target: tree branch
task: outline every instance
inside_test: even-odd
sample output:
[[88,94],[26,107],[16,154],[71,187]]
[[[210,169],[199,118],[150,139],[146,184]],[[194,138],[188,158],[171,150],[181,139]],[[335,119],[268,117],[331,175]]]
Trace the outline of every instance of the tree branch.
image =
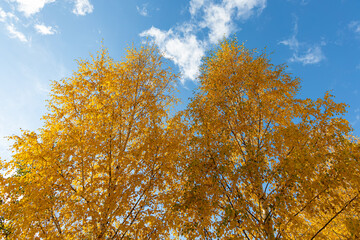
[[321,229],[319,229],[311,239],[311,240],[313,239],[323,230],[340,214],[359,196],[360,192],[358,192],[355,196],[342,207],[342,209],[335,214]]

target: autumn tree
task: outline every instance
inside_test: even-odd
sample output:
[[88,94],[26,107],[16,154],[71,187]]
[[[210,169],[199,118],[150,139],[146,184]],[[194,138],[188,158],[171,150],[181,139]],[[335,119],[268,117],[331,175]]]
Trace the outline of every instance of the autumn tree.
[[[78,61],[79,68],[71,77],[52,84],[51,98],[48,103],[48,113],[43,117],[44,125],[38,132],[24,131],[21,136],[14,136],[13,155],[11,161],[2,161],[2,167],[8,172],[0,180],[1,201],[0,210],[0,227],[3,231],[3,235],[10,234],[10,239],[159,239],[169,235],[169,229],[172,223],[167,217],[165,210],[171,197],[173,181],[172,173],[177,171],[169,153],[177,149],[173,144],[177,137],[167,128],[172,124],[167,118],[170,107],[176,100],[173,95],[173,84],[177,77],[169,69],[164,67],[161,55],[154,46],[145,46],[140,48],[128,48],[126,57],[120,62],[115,61],[109,57],[107,51],[103,49],[89,61],[83,60]],[[20,169],[22,174],[13,174]]]
[[13,136],[14,143],[12,160],[0,161],[0,167],[6,172],[0,176],[0,235],[5,239],[246,239],[358,239],[360,235],[360,164],[360,146],[358,140],[351,136],[352,129],[342,116],[347,105],[335,102],[330,92],[321,99],[301,99],[296,96],[300,88],[300,80],[287,73],[285,65],[273,66],[266,54],[247,49],[234,39],[222,41],[204,58],[199,79],[199,88],[186,110],[175,113],[170,107],[177,102],[172,92],[177,78],[164,64],[161,55],[155,47],[128,48],[126,57],[120,63],[111,59],[105,49],[89,60],[81,60],[77,71],[69,78],[53,83],[47,113],[43,118],[44,126],[36,132],[25,131],[19,136]]
[[356,139],[351,138],[351,126],[341,117],[345,112],[345,104],[335,102],[331,93],[325,93],[324,98],[315,100],[297,98],[300,80],[287,73],[285,65],[273,66],[266,54],[247,49],[233,39],[223,41],[204,59],[199,80],[199,89],[185,113],[189,122],[188,148],[183,150],[179,161],[183,162],[183,185],[182,196],[177,203],[177,210],[182,221],[179,225],[178,233],[188,239],[359,239],[359,195],[360,184],[359,145]]

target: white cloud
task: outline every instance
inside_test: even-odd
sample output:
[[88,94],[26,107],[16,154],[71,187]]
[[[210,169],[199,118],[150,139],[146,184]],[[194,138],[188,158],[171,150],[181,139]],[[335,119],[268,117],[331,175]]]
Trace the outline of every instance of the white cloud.
[[81,15],[83,16],[85,15],[93,12],[93,5],[88,1],[90,0],[75,0],[75,6],[73,10],[73,13],[77,15]]
[[141,7],[137,6],[136,7],[137,10],[140,15],[144,16],[148,16],[147,4],[143,4]]
[[349,23],[349,28],[355,32],[356,33],[360,33],[360,22],[358,21],[353,21]]
[[[34,31],[42,35],[51,35],[57,32],[54,28],[45,24],[39,24],[39,18],[40,14],[35,14],[42,11],[45,6],[46,5],[57,1],[55,0],[4,0],[10,5],[11,12],[6,12],[0,6],[0,23],[4,24],[10,38],[16,38],[23,42],[28,42],[30,39],[25,36],[22,32],[18,31],[19,27],[24,27],[29,30],[28,26],[32,26]],[[91,0],[68,0],[64,1],[58,1],[63,4],[67,3],[74,4],[73,13],[80,15],[85,15],[92,12],[94,8],[90,1]]]
[[[141,33],[140,36],[143,37],[152,37],[154,39],[155,43],[159,44],[163,44],[165,41],[168,35],[169,35],[168,32],[166,32],[154,27],[152,27],[146,31]],[[169,32],[172,32],[170,29]]]
[[13,14],[9,12],[5,12],[0,6],[0,22],[5,22],[9,19],[16,19],[16,16]]
[[225,0],[226,8],[229,9],[236,9],[236,13],[238,17],[245,19],[250,17],[254,12],[255,9],[259,13],[263,12],[262,11],[266,6],[266,0]]
[[299,47],[299,42],[296,37],[298,32],[298,28],[297,19],[294,25],[293,34],[290,38],[286,40],[280,41],[280,45],[281,44],[288,46],[291,50],[298,51]]
[[259,14],[266,6],[266,0],[224,0],[220,3],[216,3],[212,1],[205,3],[202,1],[197,0],[193,0],[190,4],[190,10],[195,12],[199,9],[203,8],[205,13],[201,26],[209,29],[209,38],[211,43],[216,43],[224,37],[228,37],[235,30],[233,23],[234,19],[247,19],[253,14],[256,9]]
[[[256,12],[259,13],[266,7],[266,0],[190,0],[189,11],[191,19],[178,25],[178,26],[167,31],[163,31],[157,28],[153,27],[140,34],[143,37],[150,37],[159,47],[164,53],[166,58],[171,59],[180,69],[183,74],[182,82],[186,79],[195,80],[199,72],[199,67],[201,63],[201,59],[204,55],[206,46],[209,44],[216,43],[223,38],[228,36],[236,30],[234,19],[240,19],[245,20]],[[198,32],[208,32],[202,40],[197,37]]]
[[201,25],[204,27],[208,27],[209,29],[209,39],[211,43],[216,43],[221,39],[228,36],[231,32],[232,28],[231,15],[227,9],[219,5],[215,4],[211,4],[210,6],[205,9],[205,13],[204,20]]
[[15,28],[14,25],[10,24],[8,25],[6,26],[8,27],[6,27],[8,31],[11,38],[16,38],[23,42],[28,42],[28,40],[23,33],[22,33]]
[[191,0],[190,3],[189,11],[191,15],[195,15],[198,10],[204,5],[205,1],[206,0]]
[[56,30],[51,27],[52,26],[47,26],[43,24],[36,24],[34,27],[38,33],[39,33],[43,35],[52,35],[56,33]]
[[167,31],[162,31],[157,28],[153,27],[143,33],[139,36],[145,37],[149,37],[153,39],[155,43],[159,46],[159,49],[163,52],[165,57],[172,60],[176,65],[178,65],[183,76],[182,81],[183,83],[185,79],[195,80],[199,72],[199,67],[201,62],[201,58],[204,56],[205,51],[205,47],[203,42],[198,40],[195,35],[187,32],[183,32],[179,33],[172,30]]
[[299,42],[296,37],[295,35],[292,35],[289,39],[281,41],[280,44],[282,44],[288,46],[290,46],[288,47],[292,50],[296,50],[299,49]]
[[16,2],[17,4],[17,10],[24,13],[24,15],[28,17],[40,11],[45,5],[46,4],[51,3],[56,1],[54,0],[9,0],[12,2]]
[[295,62],[300,62],[305,65],[310,64],[315,64],[325,59],[325,57],[320,46],[316,46],[314,47],[308,48],[306,52],[302,55],[294,54],[292,58],[290,58],[290,61]]
[[298,41],[297,36],[298,29],[297,22],[295,22],[293,33],[293,35],[288,39],[279,42],[279,44],[282,44],[289,47],[293,52],[293,56],[288,60],[291,62],[299,62],[303,64],[304,65],[311,64],[315,64],[320,62],[325,59],[321,46],[325,45],[324,41],[319,44],[315,44],[311,46],[308,45],[310,44],[303,43]]

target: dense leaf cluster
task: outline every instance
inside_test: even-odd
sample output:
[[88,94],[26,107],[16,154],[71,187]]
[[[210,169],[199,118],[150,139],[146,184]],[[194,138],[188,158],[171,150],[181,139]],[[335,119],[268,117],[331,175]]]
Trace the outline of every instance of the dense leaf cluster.
[[345,112],[345,104],[336,103],[330,93],[317,100],[297,98],[300,80],[285,72],[286,66],[273,66],[265,53],[260,54],[241,45],[234,39],[223,41],[203,59],[197,92],[186,109],[175,113],[172,108],[177,102],[173,92],[178,76],[165,67],[161,54],[152,46],[128,49],[126,57],[121,62],[113,61],[104,48],[90,60],[79,60],[79,67],[72,77],[53,83],[47,114],[43,117],[44,125],[38,132],[24,131],[21,136],[14,136],[13,155],[11,160],[1,162],[1,168],[6,171],[0,178],[0,235],[5,239],[270,239],[360,239],[359,191],[360,187],[359,142],[351,134],[351,126],[342,116]]

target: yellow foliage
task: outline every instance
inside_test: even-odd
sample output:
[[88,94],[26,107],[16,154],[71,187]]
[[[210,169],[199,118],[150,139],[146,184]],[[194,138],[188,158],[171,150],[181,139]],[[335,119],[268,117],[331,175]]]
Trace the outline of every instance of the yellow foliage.
[[296,96],[300,88],[300,80],[285,72],[286,66],[273,66],[266,54],[247,49],[234,39],[222,41],[203,61],[199,78],[199,89],[186,110],[174,113],[170,107],[177,102],[173,92],[177,76],[164,66],[161,54],[152,46],[128,49],[126,57],[120,63],[111,59],[104,48],[89,60],[80,60],[78,69],[71,77],[52,83],[51,97],[48,103],[48,113],[43,117],[44,125],[38,132],[25,131],[19,136],[14,136],[13,155],[12,160],[0,162],[6,174],[0,177],[0,235],[5,239],[264,239],[358,239],[360,223],[359,191],[360,187],[360,146],[357,139],[351,136],[351,127],[343,117],[346,105],[335,101],[329,92],[321,100],[301,99]]
[[176,99],[172,95],[174,82],[177,77],[162,66],[161,56],[154,47],[148,46],[139,49],[129,48],[125,59],[121,62],[116,62],[110,58],[104,49],[89,61],[83,60],[79,61],[79,67],[72,77],[58,82],[54,82],[48,107],[49,113],[43,117],[45,123],[38,133],[24,131],[22,135],[11,137],[15,140],[13,157],[8,168],[22,171],[3,180],[0,186],[4,201],[0,208],[4,216],[11,224],[12,233],[15,239],[34,239],[38,236],[42,239],[120,239],[125,237],[139,239],[147,236],[156,240],[168,230],[159,219],[165,219],[163,207],[167,205],[166,199],[173,189],[163,188],[168,185],[173,185],[171,172],[174,172],[174,162],[167,156],[173,141],[170,131],[166,131],[167,112]]
[[258,54],[237,43],[236,39],[222,41],[204,60],[201,70],[199,91],[193,99],[185,113],[189,121],[190,129],[188,140],[189,147],[182,152],[182,158],[188,160],[184,172],[184,193],[180,200],[182,207],[178,214],[182,219],[180,230],[189,239],[311,239],[315,237],[322,239],[348,239],[354,236],[354,229],[359,217],[358,204],[359,186],[359,144],[348,137],[351,131],[349,124],[341,116],[345,111],[346,105],[335,103],[331,94],[327,92],[323,99],[313,100],[296,98],[300,81],[285,72],[285,66],[273,66],[265,53]]

